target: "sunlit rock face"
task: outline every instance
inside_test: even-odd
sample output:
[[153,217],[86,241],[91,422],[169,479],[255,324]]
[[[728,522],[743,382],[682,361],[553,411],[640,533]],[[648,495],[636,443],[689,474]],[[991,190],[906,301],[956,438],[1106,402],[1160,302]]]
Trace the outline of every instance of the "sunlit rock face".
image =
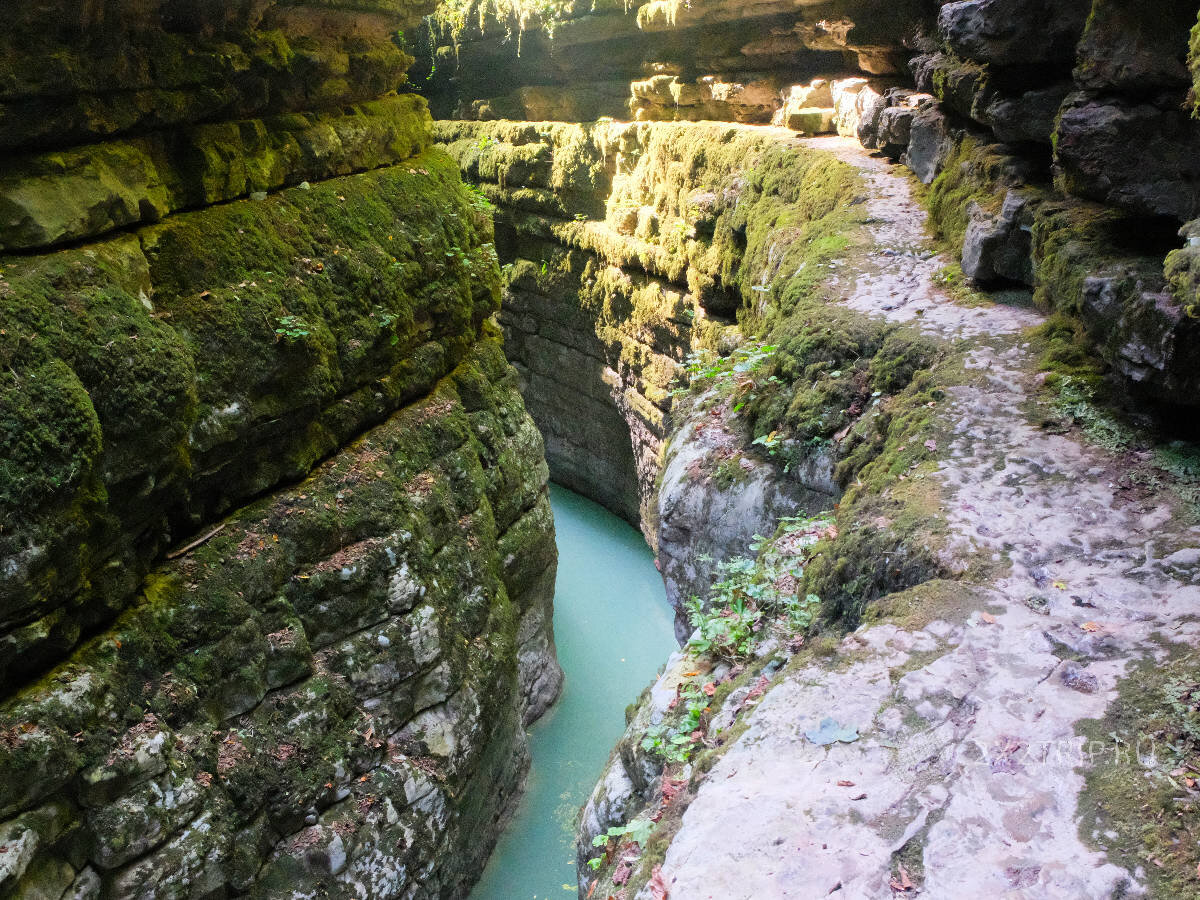
[[491,220],[432,141],[426,101],[402,90],[410,59],[394,38],[433,6],[387,0],[253,3],[31,3],[9,12],[0,52],[0,378],[0,891],[21,896],[216,896],[234,892],[459,897],[478,872],[524,775],[526,725],[550,704],[561,683],[552,641],[551,606],[556,558],[541,438],[526,411],[494,323],[500,283]]
[[[1047,8],[1021,0],[967,0],[938,4],[672,2],[656,0],[638,5],[528,7],[518,3],[445,4],[405,41],[418,60],[412,75],[440,118],[588,121],[604,116],[637,121],[711,120],[784,126],[804,136],[839,132],[910,167],[922,182],[934,185],[934,225],[962,249],[964,273],[976,283],[1031,288],[1041,304],[1079,319],[1100,354],[1138,396],[1189,406],[1197,395],[1191,310],[1196,304],[1190,252],[1177,232],[1200,212],[1200,129],[1192,115],[1189,33],[1196,22],[1194,7],[1174,1],[1139,10],[1105,0],[1074,0]],[[1105,223],[1087,251],[1062,253],[1061,220],[1096,222],[1098,213]],[[1085,290],[1083,284],[1094,277],[1108,286]],[[1064,201],[1068,208],[1045,207],[1042,200]]]
[[431,99],[435,115],[489,118],[590,120],[602,115],[631,117],[645,120],[712,119],[768,124],[777,108],[780,94],[788,85],[824,72],[848,71],[882,75],[903,73],[908,43],[919,28],[933,23],[937,5],[916,0],[899,3],[863,2],[811,3],[788,0],[750,4],[737,0],[703,0],[685,3],[668,0],[626,4],[608,1],[597,4],[570,4],[533,11],[518,4],[474,3],[444,6],[426,27],[408,37],[418,59],[412,78]]

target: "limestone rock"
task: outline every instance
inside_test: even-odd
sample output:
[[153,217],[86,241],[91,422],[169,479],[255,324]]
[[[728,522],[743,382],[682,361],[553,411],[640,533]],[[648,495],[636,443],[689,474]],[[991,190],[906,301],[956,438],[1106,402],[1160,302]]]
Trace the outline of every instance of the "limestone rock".
[[951,50],[961,57],[996,66],[1009,66],[1053,63],[1071,59],[1071,53],[1082,31],[1091,5],[1089,0],[1065,0],[1049,8],[1038,0],[958,0],[943,5],[938,14],[938,32]]
[[[676,636],[683,643],[693,630],[683,606],[693,596],[706,597],[720,562],[751,554],[749,547],[756,534],[771,534],[782,516],[823,511],[831,505],[839,492],[832,475],[832,462],[819,453],[804,470],[785,476],[776,466],[741,453],[734,423],[718,421],[708,414],[696,412],[678,424],[666,451],[657,495],[658,561],[663,575],[668,601],[676,610]],[[718,465],[736,466],[738,474],[725,484],[712,476]]]
[[1031,232],[1033,217],[1029,199],[1017,191],[1011,190],[1006,195],[999,214],[993,216],[973,202],[969,211],[970,218],[963,244],[961,262],[963,273],[970,279],[982,283],[1004,280],[1029,285],[1033,285],[1033,269]]
[[910,138],[903,160],[923,184],[930,184],[940,172],[951,152],[954,144],[951,127],[945,115],[938,107],[936,101],[926,101],[913,113],[909,126]]
[[1200,126],[1179,109],[1164,109],[1150,103],[1121,100],[1099,100],[1080,93],[1069,96],[1063,104],[1055,156],[1060,168],[1064,187],[1071,193],[1148,216],[1169,216],[1185,222],[1200,212]]

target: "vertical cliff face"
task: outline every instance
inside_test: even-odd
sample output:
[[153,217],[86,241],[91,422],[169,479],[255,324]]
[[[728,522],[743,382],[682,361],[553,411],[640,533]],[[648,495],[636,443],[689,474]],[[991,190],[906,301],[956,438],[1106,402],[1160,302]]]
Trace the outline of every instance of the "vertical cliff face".
[[393,36],[428,9],[402,2],[39,3],[15,11],[0,50],[0,117],[6,154],[0,174],[0,684],[0,890],[24,896],[210,896],[234,892],[460,897],[481,866],[524,774],[524,725],[545,710],[560,685],[550,625],[555,556],[541,439],[526,412],[494,324],[500,285],[490,217],[445,155],[433,148],[424,100],[395,92],[410,61]]

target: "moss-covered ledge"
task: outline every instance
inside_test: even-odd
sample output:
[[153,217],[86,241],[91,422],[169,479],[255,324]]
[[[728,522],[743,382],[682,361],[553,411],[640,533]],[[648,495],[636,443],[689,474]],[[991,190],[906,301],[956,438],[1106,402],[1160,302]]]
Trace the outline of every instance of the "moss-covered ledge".
[[121,610],[151,560],[206,522],[253,496],[301,476],[356,435],[429,390],[474,345],[481,323],[497,309],[499,290],[490,219],[462,185],[452,160],[428,150],[404,164],[175,216],[132,235],[55,253],[0,259],[0,514],[0,671],[29,671],[59,657],[85,633]]
[[424,150],[429,142],[430,121],[424,100],[410,93],[368,102],[336,113],[298,113],[262,120],[245,120],[198,126],[126,140],[118,140],[60,151],[7,158],[0,168],[0,251],[29,250],[94,239],[120,228],[154,223],[179,210],[206,206],[255,193],[396,164]]
[[517,796],[526,758],[521,716],[536,715],[552,700],[560,682],[549,625],[556,555],[540,443],[493,328],[431,392],[323,463],[308,478],[230,515],[208,540],[151,574],[130,609],[47,674],[0,706],[0,891],[46,895],[74,888],[84,896],[135,897],[148,884],[177,896],[249,892],[260,897],[307,889],[345,896],[463,897],[497,838],[494,826]]

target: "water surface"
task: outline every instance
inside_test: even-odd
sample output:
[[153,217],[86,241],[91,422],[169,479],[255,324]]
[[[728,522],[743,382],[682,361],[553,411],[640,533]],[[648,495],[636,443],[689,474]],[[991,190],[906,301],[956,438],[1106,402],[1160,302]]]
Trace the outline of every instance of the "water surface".
[[660,576],[640,533],[599,506],[561,487],[550,487],[559,553],[554,619],[558,657],[567,678],[559,701],[531,730],[532,765],[525,795],[512,823],[503,836],[470,900],[555,900],[575,893],[574,821],[578,808],[585,802],[624,726],[624,708],[637,697],[674,649],[673,622]]

